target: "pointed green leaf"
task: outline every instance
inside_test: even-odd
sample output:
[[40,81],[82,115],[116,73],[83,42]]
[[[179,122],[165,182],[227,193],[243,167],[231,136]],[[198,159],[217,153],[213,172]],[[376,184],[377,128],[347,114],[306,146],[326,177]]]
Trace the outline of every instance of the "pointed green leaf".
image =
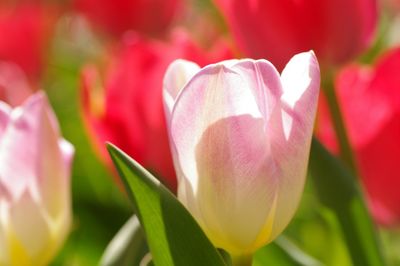
[[139,265],[141,260],[145,256],[148,251],[148,249],[143,231],[140,226],[138,218],[134,214],[124,225],[111,241],[107,247],[102,257],[99,266],[126,266]]
[[385,265],[379,242],[377,236],[375,227],[372,221],[361,193],[356,182],[356,180],[342,162],[332,155],[315,139],[313,139],[310,157],[310,172],[318,195],[322,203],[334,212],[341,226],[346,243],[351,255],[354,265]]
[[221,266],[225,265],[221,256],[208,239],[193,218],[181,203],[155,178],[151,174],[118,148],[111,144],[107,144],[107,148],[116,167],[124,182],[125,187],[132,202],[146,236],[147,240],[152,256],[154,264],[161,266],[205,266],[203,265]]

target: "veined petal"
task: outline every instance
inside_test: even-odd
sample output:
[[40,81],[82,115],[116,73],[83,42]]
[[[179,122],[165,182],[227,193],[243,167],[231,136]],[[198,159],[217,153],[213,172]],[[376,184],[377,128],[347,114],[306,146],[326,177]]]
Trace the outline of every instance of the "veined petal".
[[184,86],[201,68],[195,63],[182,59],[178,59],[171,63],[166,71],[163,82],[163,96],[164,106],[167,124],[169,124],[171,114],[175,100],[177,96]]
[[[314,98],[317,98],[320,84],[320,72],[318,62],[313,51],[298,54],[292,57],[282,72],[281,77],[284,93],[281,99],[293,109],[298,104],[302,104],[302,108],[315,111],[314,107],[316,103]],[[301,99],[302,103],[298,103]],[[307,100],[310,102],[305,102]]]
[[287,65],[281,75],[282,84],[284,92],[281,99],[282,105],[281,116],[280,120],[271,121],[272,124],[281,125],[282,129],[273,135],[272,148],[273,156],[280,166],[281,172],[279,191],[279,196],[277,202],[277,210],[273,229],[272,238],[274,238],[282,232],[293,216],[299,204],[305,181],[312,135],[318,99],[320,83],[320,75],[318,63],[313,52],[299,54],[294,56]]
[[245,81],[248,87],[252,92],[263,117],[266,122],[271,118],[275,108],[280,108],[280,98],[283,92],[279,74],[275,67],[269,62],[262,59],[260,60],[245,59],[241,60],[231,60],[232,68],[241,75],[241,76]]

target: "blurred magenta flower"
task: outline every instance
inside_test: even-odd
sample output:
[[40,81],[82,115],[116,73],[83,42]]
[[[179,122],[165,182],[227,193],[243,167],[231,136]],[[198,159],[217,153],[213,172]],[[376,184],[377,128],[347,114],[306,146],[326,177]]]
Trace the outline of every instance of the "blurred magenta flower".
[[169,26],[182,9],[184,1],[180,0],[102,0],[100,4],[98,0],[73,0],[73,5],[75,9],[85,15],[96,28],[103,30],[119,38],[125,31],[132,30],[137,31],[149,35],[156,35],[164,33]]
[[22,1],[18,4],[4,3],[3,0],[0,4],[0,61],[10,61],[20,66],[32,81],[37,81],[43,69],[43,65],[45,57],[45,52],[50,40],[52,30],[54,25],[54,21],[58,12],[54,7],[47,6],[37,1]]
[[[340,72],[336,80],[336,90],[351,144],[354,150],[357,163],[368,198],[371,210],[377,221],[385,225],[400,224],[400,195],[398,189],[400,185],[400,173],[398,169],[398,161],[400,157],[400,77],[399,73],[400,65],[400,47],[387,53],[373,66],[350,65]],[[330,122],[327,105],[322,101],[317,126],[318,137],[334,152],[339,152],[333,128]]]
[[266,58],[276,65],[278,69],[282,69],[284,65],[293,54],[313,49],[322,65],[331,64],[340,64],[352,59],[361,52],[371,41],[374,30],[377,23],[377,0],[371,0],[281,0],[277,1],[271,0],[214,0],[224,16],[240,49],[244,55],[254,58]]
[[4,102],[0,101],[0,256],[0,265],[47,265],[54,256],[66,237],[70,224],[71,215],[70,186],[70,170],[73,153],[73,146],[61,138],[56,119],[43,92],[38,92],[30,97],[21,105],[13,109]]
[[117,145],[145,167],[161,178],[174,191],[176,187],[176,179],[171,157],[168,140],[162,101],[162,81],[165,71],[170,63],[177,58],[185,58],[196,62],[201,65],[219,61],[231,57],[231,52],[224,41],[216,41],[215,46],[206,51],[190,39],[187,34],[181,31],[176,31],[169,41],[147,40],[134,36],[125,42],[124,47],[118,51],[103,73],[105,78],[100,78],[100,74],[95,67],[89,66],[82,72],[83,102],[83,113],[86,123],[94,141],[102,157],[111,167],[111,161],[105,148],[104,142],[109,141]]
[[178,197],[197,220],[208,236],[217,247],[223,248],[235,256],[248,255],[260,247],[270,242],[280,234],[292,218],[300,200],[305,180],[311,140],[320,84],[320,76],[318,63],[313,52],[299,54],[293,57],[280,75],[273,65],[265,60],[231,60],[209,65],[201,69],[192,62],[178,60],[171,64],[164,78],[164,98],[172,152],[178,179]]

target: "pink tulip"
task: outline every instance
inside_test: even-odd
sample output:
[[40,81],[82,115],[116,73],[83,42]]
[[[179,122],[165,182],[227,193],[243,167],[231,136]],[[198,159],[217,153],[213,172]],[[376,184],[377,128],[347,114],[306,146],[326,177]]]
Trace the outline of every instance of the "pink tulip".
[[328,64],[341,64],[359,55],[370,42],[377,22],[377,0],[371,0],[258,0],[214,0],[217,4],[225,18],[239,47],[245,56],[256,58],[266,58],[276,65],[281,69],[292,54],[313,49],[323,65]]
[[83,100],[83,112],[86,123],[94,141],[99,150],[102,157],[110,165],[112,165],[104,144],[108,140],[120,147],[141,164],[163,180],[174,191],[176,187],[176,179],[170,152],[163,110],[162,97],[162,78],[169,64],[176,58],[184,58],[192,60],[202,65],[229,58],[232,54],[224,42],[216,42],[216,46],[207,51],[201,48],[195,43],[183,32],[176,32],[172,36],[170,41],[147,40],[136,37],[127,41],[119,52],[112,59],[107,68],[103,72],[105,77],[101,78],[96,68],[89,66],[84,70],[82,83],[84,95]]
[[[400,195],[398,189],[400,185],[400,173],[398,169],[398,161],[400,157],[400,78],[399,74],[400,64],[400,47],[387,53],[373,66],[351,65],[342,70],[336,80],[336,89],[341,109],[352,147],[354,151],[362,182],[366,191],[372,213],[378,222],[384,225],[391,225],[400,224]],[[326,105],[322,102],[317,131],[320,138],[332,151],[337,152],[337,144],[330,120]]]
[[94,26],[114,35],[115,36],[119,37],[125,32],[129,30],[135,30],[147,35],[162,34],[172,22],[182,8],[183,4],[183,0],[102,0],[100,4],[98,0],[74,0],[73,3],[75,9],[85,15]]
[[20,106],[13,109],[6,103],[0,101],[0,265],[44,265],[48,264],[62,244],[68,232],[71,218],[70,184],[69,180],[71,160],[73,155],[73,146],[61,138],[57,122],[44,94],[40,92],[32,96]]
[[311,140],[319,90],[320,80],[318,63],[313,53],[309,52],[294,56],[280,75],[273,65],[265,60],[253,60],[249,59],[225,61],[207,66],[201,69],[192,62],[178,60],[171,64],[165,76],[164,93],[166,116],[169,126],[169,133],[175,168],[178,178],[178,197],[192,214],[216,246],[225,249],[235,256],[247,255],[276,238],[289,223],[299,203],[305,180]]

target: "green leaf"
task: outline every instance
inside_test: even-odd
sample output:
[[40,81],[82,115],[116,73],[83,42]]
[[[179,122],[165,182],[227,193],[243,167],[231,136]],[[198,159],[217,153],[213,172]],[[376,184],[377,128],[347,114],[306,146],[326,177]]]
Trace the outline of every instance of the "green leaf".
[[144,233],[140,226],[138,218],[134,214],[125,224],[115,236],[109,244],[106,249],[103,255],[99,264],[101,266],[126,266],[139,265],[142,259],[146,254],[148,252],[148,248],[145,239]]
[[269,244],[258,250],[253,259],[253,266],[275,265],[294,266],[322,266],[323,264],[314,258],[307,254],[298,247],[291,241],[286,237],[281,235],[273,242]]
[[205,235],[199,226],[182,204],[178,201],[174,195],[170,192],[155,178],[146,170],[131,158],[116,147],[111,144],[107,144],[107,148],[116,167],[124,182],[126,188],[145,233],[152,256],[155,265],[164,266],[205,266],[203,265],[221,266],[225,265],[221,256]]
[[342,162],[332,155],[315,139],[313,139],[310,157],[310,165],[309,169],[319,198],[321,202],[335,213],[340,225],[354,265],[385,265],[385,263],[378,240],[375,226],[371,219],[362,195],[358,187],[356,180]]

